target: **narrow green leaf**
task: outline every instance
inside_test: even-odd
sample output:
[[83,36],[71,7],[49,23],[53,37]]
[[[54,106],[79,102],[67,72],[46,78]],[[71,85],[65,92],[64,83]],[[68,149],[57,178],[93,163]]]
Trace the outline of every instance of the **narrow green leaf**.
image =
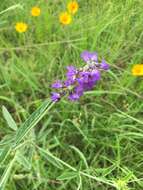
[[22,5],[21,4],[17,4],[15,5],[11,5],[13,6],[9,7],[6,9],[0,12],[0,15],[9,11],[11,11],[17,8],[22,8]]
[[10,146],[7,146],[1,150],[0,153],[0,163],[2,164],[7,157],[10,152],[11,149]]
[[78,173],[72,171],[69,171],[65,172],[60,176],[56,179],[58,180],[69,180],[74,178],[78,176]]
[[52,164],[54,166],[59,169],[63,169],[63,167],[61,163],[49,152],[44,150],[45,149],[39,148],[40,153],[47,161],[48,159],[48,162]]
[[4,190],[5,188],[5,186],[7,182],[10,175],[11,170],[16,158],[16,154],[15,157],[13,159],[6,168],[1,178],[0,179],[0,190]]
[[88,169],[88,164],[84,155],[78,148],[74,146],[70,146],[80,157],[84,164],[87,169]]
[[31,165],[29,161],[25,156],[21,154],[21,153],[20,151],[17,157],[17,160],[25,169],[30,170],[31,169]]
[[8,145],[8,147],[11,143],[12,145],[13,139],[13,134],[9,134],[11,135],[7,134],[9,135],[4,136],[2,140],[0,142],[0,147],[4,147]]
[[8,126],[12,129],[16,131],[17,130],[17,126],[14,120],[11,115],[8,111],[6,107],[4,106],[2,106],[2,112],[4,117],[7,122]]
[[20,127],[17,131],[16,134],[14,141],[14,143],[13,147],[15,148],[23,139],[32,128],[42,119],[54,104],[55,103],[49,104],[52,102],[50,101],[45,101],[36,111],[32,113],[29,117]]
[[73,167],[59,158],[54,155],[50,152],[46,150],[44,150],[44,149],[37,146],[35,147],[39,149],[37,150],[39,150],[47,155],[49,155],[52,159],[53,157],[53,162],[55,159],[55,163],[56,161],[61,167],[65,166],[75,172],[77,171],[76,168]]

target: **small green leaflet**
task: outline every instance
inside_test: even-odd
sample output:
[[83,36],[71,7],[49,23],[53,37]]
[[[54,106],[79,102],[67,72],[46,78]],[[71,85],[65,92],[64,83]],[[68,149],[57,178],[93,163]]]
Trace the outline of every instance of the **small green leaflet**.
[[77,172],[69,171],[65,171],[62,175],[57,178],[57,180],[69,180],[77,177],[78,175],[78,173]]
[[17,130],[17,126],[14,120],[11,115],[8,111],[6,107],[4,106],[2,106],[2,112],[5,119],[7,123],[10,128],[16,131]]

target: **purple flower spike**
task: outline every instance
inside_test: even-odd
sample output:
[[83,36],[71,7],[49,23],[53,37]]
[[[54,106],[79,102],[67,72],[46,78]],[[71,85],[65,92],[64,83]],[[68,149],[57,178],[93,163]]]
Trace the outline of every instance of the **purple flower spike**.
[[86,51],[84,51],[83,53],[82,51],[81,58],[84,60],[82,61],[88,62],[89,61],[91,57],[90,56],[90,52]]
[[104,59],[103,59],[101,63],[100,68],[104,70],[108,70],[109,68],[109,63],[108,65]]
[[56,81],[56,82],[52,84],[52,88],[58,89],[63,87],[63,86],[60,80]]
[[53,92],[52,93],[51,100],[54,102],[58,102],[60,100],[61,96],[59,93]]
[[75,101],[79,100],[82,95],[87,91],[92,90],[100,79],[101,77],[101,72],[104,70],[108,70],[109,68],[109,66],[104,59],[100,64],[98,61],[98,56],[96,52],[93,52],[85,51],[81,54],[81,58],[87,63],[84,67],[80,68],[79,69],[73,66],[68,66],[67,69],[66,75],[66,79],[62,82],[59,80],[52,84],[52,88],[56,89],[56,92],[53,92],[51,98],[51,99],[53,102],[57,102],[62,98],[60,97],[66,96],[71,101]]

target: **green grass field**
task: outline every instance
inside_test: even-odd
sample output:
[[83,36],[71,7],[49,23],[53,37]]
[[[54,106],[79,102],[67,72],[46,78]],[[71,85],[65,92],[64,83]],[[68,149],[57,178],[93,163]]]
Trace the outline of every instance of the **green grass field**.
[[[94,190],[143,190],[143,77],[133,77],[130,70],[134,64],[143,63],[143,0],[79,0],[79,9],[71,24],[67,26],[62,26],[59,22],[59,14],[66,9],[67,0],[39,0],[38,2],[33,0],[1,0],[0,5],[0,141],[0,190]],[[100,58],[104,57],[110,65],[110,71],[103,73],[102,78],[94,90],[88,92],[81,98],[79,102],[72,103],[65,99],[54,105],[49,102],[50,95],[51,91],[50,86],[53,81],[59,78],[64,79],[65,72],[68,65],[73,65],[80,68],[83,64],[80,55],[83,50],[97,51]],[[15,23],[21,21],[28,23],[28,32],[20,34],[15,31]],[[31,8],[37,4],[41,9],[41,15],[36,18],[31,17],[29,13]],[[37,110],[32,116],[30,115]]]

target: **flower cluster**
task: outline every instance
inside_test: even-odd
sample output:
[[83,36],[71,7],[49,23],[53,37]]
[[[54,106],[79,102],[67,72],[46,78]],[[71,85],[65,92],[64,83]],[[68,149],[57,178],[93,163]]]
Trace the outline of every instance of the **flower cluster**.
[[69,66],[67,67],[66,80],[64,81],[57,80],[52,84],[52,88],[56,90],[56,92],[52,92],[52,96],[51,97],[52,101],[56,102],[60,100],[63,96],[67,96],[69,100],[73,101],[77,101],[84,93],[86,91],[92,90],[93,88],[100,79],[101,77],[101,71],[110,69],[109,68],[109,66],[104,59],[100,64],[98,61],[98,56],[96,52],[92,52],[84,51],[81,55],[81,57],[86,64],[83,68],[81,68],[77,69],[77,68],[73,66]]
[[68,3],[67,8],[68,11],[62,12],[59,16],[60,23],[64,24],[62,25],[67,25],[71,23],[72,21],[72,15],[74,15],[78,10],[79,6],[77,2],[78,1],[72,1]]
[[[72,21],[72,15],[74,15],[78,10],[79,5],[78,4],[76,0],[74,0],[70,2],[67,5],[67,11],[61,13],[59,16],[60,23],[64,24],[62,25],[67,25],[71,23]],[[20,22],[22,21],[18,22],[17,22],[15,26],[15,30],[19,33],[25,33],[28,29],[28,24],[24,22]],[[40,16],[41,12],[41,9],[37,6],[35,6],[31,8],[31,12],[30,13],[32,17],[36,17]]]
[[[18,33],[22,33],[26,32],[28,28],[28,24],[24,22],[17,22],[15,26],[15,29]],[[31,16],[36,17],[40,16],[41,12],[41,9],[39,7],[35,6],[33,8],[32,6],[31,12]]]

